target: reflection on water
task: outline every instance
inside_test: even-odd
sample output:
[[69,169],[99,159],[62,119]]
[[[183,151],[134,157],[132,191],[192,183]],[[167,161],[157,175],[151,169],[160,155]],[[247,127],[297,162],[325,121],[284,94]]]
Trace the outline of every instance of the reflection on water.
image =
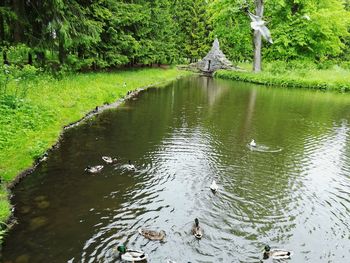
[[[167,258],[179,262],[259,262],[264,244],[289,249],[294,252],[291,262],[346,262],[350,254],[350,199],[350,99],[348,95],[323,93],[300,90],[275,89],[234,82],[215,80],[203,77],[192,77],[180,80],[163,89],[153,89],[143,93],[137,101],[129,101],[125,106],[113,111],[108,111],[80,126],[66,132],[59,149],[51,153],[47,161],[39,166],[34,173],[26,178],[16,187],[13,202],[16,207],[15,213],[19,222],[7,237],[3,252],[3,262],[115,262],[117,244],[125,243],[128,247],[145,251],[150,256],[150,262],[166,262]],[[166,242],[150,241],[137,233],[140,227],[166,231]],[[191,227],[196,216],[204,230],[204,237],[199,241],[191,235]],[[269,149],[284,149],[277,152],[252,151],[247,145],[252,138]],[[89,165],[101,165],[105,166],[99,174],[89,174],[83,171]],[[118,157],[116,164],[104,164],[101,156]],[[215,179],[220,190],[214,195],[208,188]],[[132,160],[136,170],[125,169],[128,160]]]

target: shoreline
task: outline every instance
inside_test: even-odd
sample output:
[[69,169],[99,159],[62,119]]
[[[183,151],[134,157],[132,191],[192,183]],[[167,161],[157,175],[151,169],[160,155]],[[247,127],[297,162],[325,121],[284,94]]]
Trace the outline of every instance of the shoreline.
[[296,75],[292,76],[292,71],[290,75],[274,75],[269,72],[264,72],[256,73],[247,71],[247,72],[230,71],[224,70],[215,71],[214,78],[225,79],[239,81],[268,86],[296,88],[301,88],[317,90],[337,92],[346,93],[350,93],[350,80],[348,81],[334,79],[326,80],[328,79],[317,80],[310,78],[306,76],[298,76]]
[[0,220],[3,224],[2,229],[5,233],[0,234],[0,245],[4,236],[16,223],[16,219],[14,215],[15,206],[12,202],[12,189],[24,178],[32,173],[37,167],[41,163],[46,160],[48,153],[60,146],[61,139],[65,131],[77,126],[89,119],[109,109],[114,109],[118,107],[124,102],[133,98],[150,88],[160,88],[167,85],[173,81],[184,77],[191,74],[183,71],[175,71],[175,75],[169,77],[164,81],[161,77],[160,80],[142,87],[126,89],[124,96],[115,98],[115,101],[108,103],[98,105],[84,114],[81,118],[61,127],[61,129],[54,143],[41,154],[39,158],[32,158],[32,165],[16,174],[10,181],[3,180],[1,183],[3,204],[8,205],[9,209],[6,209],[6,215],[3,208],[3,214],[0,214]]

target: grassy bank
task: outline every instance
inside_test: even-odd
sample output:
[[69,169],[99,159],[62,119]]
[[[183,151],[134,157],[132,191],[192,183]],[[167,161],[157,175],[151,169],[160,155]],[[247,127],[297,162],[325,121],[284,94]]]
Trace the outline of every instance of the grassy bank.
[[2,181],[0,195],[0,221],[4,222],[10,215],[10,206],[8,199],[6,186],[21,172],[31,166],[35,160],[44,154],[46,150],[55,144],[64,126],[80,119],[89,111],[100,105],[111,103],[122,97],[130,90],[154,84],[171,80],[190,73],[173,69],[152,68],[108,73],[91,73],[67,76],[60,80],[57,80],[47,76],[43,76],[36,80],[36,85],[29,89],[25,99],[16,102],[15,106],[0,102],[0,175]]
[[[335,65],[325,69],[319,68],[315,65],[309,63],[306,65],[302,63],[286,63],[281,62],[277,63],[272,63],[264,65],[264,70],[260,73],[254,73],[248,70],[245,72],[238,72],[221,70],[215,73],[215,77],[219,78],[236,80],[249,82],[258,84],[282,86],[287,87],[296,87],[316,89],[327,90],[334,90],[344,92],[350,92],[350,69],[343,68]],[[246,69],[248,69],[247,65],[239,65]],[[250,64],[248,68],[252,68]]]

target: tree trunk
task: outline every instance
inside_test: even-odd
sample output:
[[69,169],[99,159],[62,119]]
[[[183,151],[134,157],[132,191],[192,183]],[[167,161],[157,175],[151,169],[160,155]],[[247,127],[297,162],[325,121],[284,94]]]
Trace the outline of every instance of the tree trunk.
[[35,52],[37,61],[38,61],[43,68],[45,65],[45,52],[43,51],[37,51]]
[[17,16],[16,20],[15,20],[13,25],[14,35],[14,40],[17,44],[18,43],[22,42],[23,38],[23,31],[24,29],[22,24],[24,12],[24,1],[22,0],[13,0],[13,9]]
[[33,59],[32,54],[29,50],[28,55],[28,64],[31,65],[33,64]]
[[[262,38],[261,34],[259,31],[255,30],[254,33],[254,58],[253,69],[256,73],[261,71],[261,60]],[[263,16],[263,0],[255,0],[255,7],[256,15],[262,18]]]
[[84,50],[83,46],[79,45],[77,49],[78,54],[78,58],[80,59],[84,59]]
[[7,52],[4,48],[3,50],[3,61],[4,65],[9,65],[9,62],[7,56]]
[[5,31],[4,20],[3,16],[0,15],[0,45],[3,46],[3,44],[5,41]]
[[65,62],[66,58],[66,52],[64,47],[64,43],[63,43],[62,39],[59,39],[59,61],[62,66]]

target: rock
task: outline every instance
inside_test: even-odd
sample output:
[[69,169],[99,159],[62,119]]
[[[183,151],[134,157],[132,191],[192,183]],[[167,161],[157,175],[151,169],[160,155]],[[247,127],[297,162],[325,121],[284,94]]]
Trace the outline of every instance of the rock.
[[43,226],[47,224],[48,220],[46,217],[41,216],[33,218],[30,222],[30,230],[33,231],[34,231]]
[[18,256],[15,261],[15,263],[25,263],[29,262],[29,255],[25,254]]
[[33,199],[38,202],[48,199],[47,198],[47,197],[42,195],[41,196],[37,196],[37,197]]
[[44,200],[37,202],[37,207],[41,209],[44,209],[49,207],[50,205],[50,203],[48,201]]
[[220,47],[218,39],[216,38],[213,43],[212,49],[209,52],[204,58],[196,63],[191,64],[191,67],[194,67],[205,73],[211,73],[219,69],[236,69],[232,64],[226,57],[224,53],[220,50]]

